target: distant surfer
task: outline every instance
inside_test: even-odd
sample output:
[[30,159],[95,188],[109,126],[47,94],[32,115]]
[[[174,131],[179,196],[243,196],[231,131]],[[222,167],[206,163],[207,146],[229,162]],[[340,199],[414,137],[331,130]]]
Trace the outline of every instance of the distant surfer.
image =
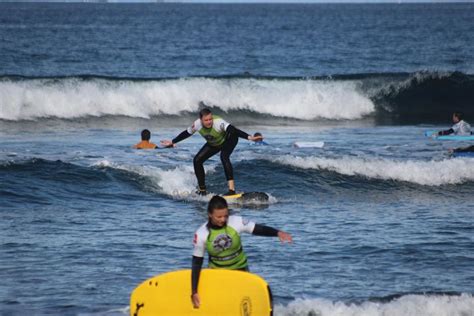
[[262,140],[263,136],[252,136],[235,127],[220,117],[213,114],[208,108],[204,108],[199,113],[199,118],[188,128],[182,132],[172,140],[164,140],[160,142],[165,147],[173,146],[177,143],[191,136],[197,131],[206,139],[206,143],[195,156],[193,160],[195,174],[198,182],[198,189],[197,193],[201,195],[206,195],[207,193],[205,182],[205,173],[203,163],[211,157],[220,152],[220,156],[228,183],[228,191],[225,195],[235,195],[235,186],[232,165],[230,161],[230,156],[238,142],[238,137],[253,141]]
[[158,147],[157,145],[151,142],[150,143],[151,133],[148,129],[144,129],[141,133],[141,141],[133,146],[134,149],[157,149]]
[[289,233],[270,227],[254,223],[239,216],[229,216],[228,204],[224,198],[220,196],[213,196],[208,205],[208,221],[197,230],[194,236],[193,242],[194,248],[192,260],[192,272],[191,276],[192,288],[192,293],[191,298],[194,308],[199,308],[200,304],[200,298],[198,292],[198,287],[200,274],[204,259],[205,251],[209,256],[209,268],[224,269],[248,271],[247,257],[243,249],[240,237],[240,233],[245,232],[260,236],[278,237],[282,243],[285,242],[292,243],[292,237]]
[[472,146],[462,147],[451,149],[449,151],[449,153],[474,153],[474,145],[470,145]]
[[439,131],[435,136],[450,135],[450,134],[457,135],[471,135],[471,128],[470,124],[469,124],[463,120],[463,114],[460,112],[454,112],[452,116],[452,119],[454,124],[450,129],[446,130]]

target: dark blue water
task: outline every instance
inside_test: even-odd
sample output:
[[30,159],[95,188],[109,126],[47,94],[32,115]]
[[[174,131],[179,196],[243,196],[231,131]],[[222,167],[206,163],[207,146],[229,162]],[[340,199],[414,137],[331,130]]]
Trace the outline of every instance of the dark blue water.
[[474,36],[472,30],[474,15],[472,4],[363,4],[351,5],[329,4],[292,4],[254,5],[234,4],[223,5],[195,4],[93,4],[19,4],[1,3],[0,8],[2,43],[0,74],[12,74],[28,76],[66,76],[86,74],[127,77],[151,78],[195,76],[221,76],[246,74],[277,76],[309,76],[347,74],[414,72],[423,70],[436,71],[459,71],[472,74],[474,70],[472,54],[474,47]]
[[[474,122],[473,4],[241,5],[175,4],[0,4],[0,280],[0,315],[127,315],[129,295],[136,285],[154,275],[190,266],[193,233],[206,219],[206,200],[190,194],[196,186],[191,159],[204,142],[196,135],[170,150],[138,151],[131,149],[143,127],[152,130],[152,142],[172,138],[190,124],[204,105],[247,132],[262,132],[270,146],[256,147],[241,139],[232,157],[238,190],[267,192],[271,197],[269,205],[232,205],[233,211],[255,221],[286,230],[294,235],[294,245],[283,245],[271,238],[243,236],[251,270],[265,278],[273,289],[277,315],[472,315],[474,308],[474,159],[450,157],[447,149],[471,144],[467,142],[443,142],[424,137],[424,130],[446,129],[453,110],[464,110],[467,121]],[[218,157],[205,164],[209,191],[224,193],[225,181]],[[294,141],[324,141],[324,148],[296,149]]]

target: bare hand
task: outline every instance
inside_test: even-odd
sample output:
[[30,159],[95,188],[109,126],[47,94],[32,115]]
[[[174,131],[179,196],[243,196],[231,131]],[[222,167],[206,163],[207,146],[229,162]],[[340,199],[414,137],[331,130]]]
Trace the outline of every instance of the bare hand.
[[281,231],[278,232],[278,237],[283,244],[285,241],[289,243],[292,243],[292,236],[288,233]]
[[248,139],[252,141],[263,141],[263,136],[252,136],[250,135]]
[[191,297],[193,306],[195,308],[199,308],[200,306],[200,298],[198,293],[193,293]]
[[166,147],[170,146],[175,147],[175,143],[174,145],[173,142],[169,140],[162,140],[161,142],[160,140],[160,144],[164,147]]

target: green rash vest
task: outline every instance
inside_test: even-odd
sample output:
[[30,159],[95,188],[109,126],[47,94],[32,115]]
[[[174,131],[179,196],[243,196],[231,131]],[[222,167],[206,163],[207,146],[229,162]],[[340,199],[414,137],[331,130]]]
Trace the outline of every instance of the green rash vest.
[[217,115],[213,115],[213,125],[209,128],[205,128],[202,124],[201,120],[197,119],[192,126],[187,129],[189,134],[193,134],[197,131],[204,137],[209,145],[215,147],[221,146],[225,142],[226,132],[227,128],[230,124]]
[[243,250],[239,234],[232,227],[226,226],[220,229],[210,229],[206,244],[206,249],[209,255],[209,265],[211,268],[235,269],[243,269],[247,267],[247,258]]
[[245,232],[252,233],[255,226],[255,223],[246,220],[239,216],[230,216],[227,225],[218,229],[208,229],[206,224],[200,227],[195,235],[194,242],[194,250],[193,255],[199,257],[203,257],[206,250],[209,255],[209,267],[219,269],[243,269],[247,268],[247,256],[243,250],[240,235],[241,232]]

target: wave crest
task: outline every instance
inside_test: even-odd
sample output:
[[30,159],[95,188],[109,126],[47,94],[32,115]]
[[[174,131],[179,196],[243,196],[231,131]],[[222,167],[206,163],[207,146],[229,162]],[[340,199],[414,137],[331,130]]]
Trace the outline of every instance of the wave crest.
[[390,159],[374,158],[363,158],[345,157],[336,159],[315,157],[297,157],[287,155],[272,160],[281,164],[293,166],[298,168],[309,169],[326,170],[349,176],[360,176],[372,179],[390,180],[410,182],[421,185],[433,186],[437,186],[449,184],[459,184],[465,182],[474,181],[474,160],[468,158],[464,159],[450,159],[439,161],[399,161]]
[[450,117],[453,111],[460,111],[464,113],[466,117],[474,117],[474,108],[471,103],[474,98],[474,79],[472,75],[468,75],[458,72],[419,72],[410,75],[406,78],[402,78],[394,81],[389,80],[380,88],[375,90],[371,98],[377,106],[377,118],[382,119],[390,118],[393,121],[401,123],[446,122]]
[[241,112],[245,117],[266,116],[273,118],[288,118],[300,120],[356,120],[371,116],[381,123],[423,123],[446,122],[453,111],[462,111],[467,118],[474,117],[472,102],[474,98],[474,76],[456,72],[418,72],[410,74],[385,73],[373,74],[338,75],[330,77],[296,78],[227,76],[219,77],[197,77],[170,79],[121,78],[89,76],[73,77],[29,78],[14,76],[0,76],[0,119],[15,121],[49,118],[70,119],[89,117],[118,116],[147,119],[158,116],[181,116],[185,113],[196,113],[203,105],[215,108],[219,112]]
[[321,118],[330,119],[358,119],[373,112],[375,107],[370,99],[361,92],[356,81],[306,80],[219,79],[207,78],[194,78],[151,81],[110,80],[98,78],[87,80],[81,78],[0,80],[0,96],[4,103],[0,111],[0,119],[16,121],[51,117],[69,119],[92,116],[117,115],[142,118],[164,115],[178,115],[184,112],[197,112],[202,104],[218,108],[224,111],[248,111],[271,116],[309,120]]
[[286,306],[278,305],[275,306],[275,315],[310,316],[378,316],[386,315],[397,316],[429,316],[460,315],[471,315],[474,308],[474,299],[471,294],[462,294],[457,296],[449,295],[405,295],[388,303],[370,302],[364,302],[361,304],[348,304],[341,302],[334,302],[324,299],[297,299]]

